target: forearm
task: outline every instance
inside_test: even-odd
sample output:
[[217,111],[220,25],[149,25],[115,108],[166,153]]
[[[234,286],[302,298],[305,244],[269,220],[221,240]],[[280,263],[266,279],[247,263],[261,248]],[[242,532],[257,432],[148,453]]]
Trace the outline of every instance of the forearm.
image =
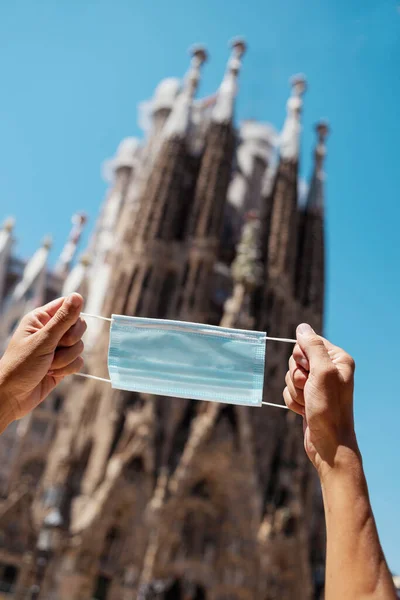
[[391,576],[381,547],[369,498],[367,486],[360,456],[357,452],[345,447],[339,451],[335,466],[327,472],[321,480],[325,510],[327,533],[326,600],[376,600],[394,600],[396,596]]

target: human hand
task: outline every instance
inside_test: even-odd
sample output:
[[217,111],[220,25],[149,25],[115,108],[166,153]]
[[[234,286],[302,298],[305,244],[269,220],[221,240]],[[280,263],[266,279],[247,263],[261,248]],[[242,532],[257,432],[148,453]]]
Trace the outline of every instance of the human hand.
[[304,443],[307,454],[321,476],[343,460],[348,452],[359,454],[355,435],[353,414],[354,360],[346,352],[315,333],[309,325],[303,324],[297,328],[297,343],[289,360],[289,369],[286,376],[286,387],[283,393],[286,406],[304,417]]
[[20,419],[36,407],[56,386],[65,376],[78,372],[83,366],[82,352],[84,347],[81,338],[86,329],[86,323],[80,316],[83,300],[79,294],[74,293],[66,298],[59,298],[42,307],[35,309],[23,318],[14,333],[0,362],[0,428],[4,429],[12,420]]

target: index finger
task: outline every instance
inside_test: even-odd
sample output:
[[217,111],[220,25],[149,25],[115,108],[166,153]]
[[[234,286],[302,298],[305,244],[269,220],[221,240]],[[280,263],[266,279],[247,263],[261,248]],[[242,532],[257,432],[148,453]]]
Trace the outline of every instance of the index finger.
[[296,344],[293,350],[293,357],[296,363],[300,365],[301,367],[307,371],[310,371],[310,367],[309,362],[305,354],[299,345],[300,344]]

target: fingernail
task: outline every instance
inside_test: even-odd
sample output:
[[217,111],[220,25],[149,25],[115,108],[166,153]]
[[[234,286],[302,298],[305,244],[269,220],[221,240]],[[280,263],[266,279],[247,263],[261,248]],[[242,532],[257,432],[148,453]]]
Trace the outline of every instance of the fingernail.
[[311,327],[309,324],[303,323],[297,327],[297,333],[301,334],[302,335],[306,335],[315,334],[315,332]]
[[68,295],[67,301],[69,305],[73,308],[78,308],[81,304],[81,298],[78,294],[74,293],[69,296]]

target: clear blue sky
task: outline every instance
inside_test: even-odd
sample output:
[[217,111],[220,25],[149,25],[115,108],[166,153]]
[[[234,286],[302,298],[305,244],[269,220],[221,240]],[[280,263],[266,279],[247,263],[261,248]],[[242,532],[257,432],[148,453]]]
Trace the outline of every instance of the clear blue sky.
[[69,230],[72,211],[83,209],[90,215],[92,224],[106,188],[99,171],[102,161],[112,155],[121,137],[139,134],[136,109],[138,102],[150,97],[157,82],[165,76],[182,76],[188,66],[187,48],[194,42],[206,43],[212,58],[204,68],[201,95],[214,91],[220,81],[228,54],[227,42],[233,35],[245,35],[250,47],[244,59],[237,118],[256,118],[270,121],[279,127],[283,122],[289,75],[304,71],[310,84],[305,100],[302,172],[309,176],[314,121],[323,116],[331,121],[332,133],[328,141],[327,182],[328,297],[326,334],[354,354],[357,361],[356,408],[357,428],[381,537],[392,569],[400,572],[400,396],[398,375],[400,273],[399,268],[400,176],[399,172],[400,10],[395,0],[289,0],[278,2],[271,0],[203,0],[137,1],[127,0],[39,0],[16,0],[0,4],[0,219],[12,213],[16,218],[20,255],[29,256],[47,232],[55,237],[54,257],[60,249]]

